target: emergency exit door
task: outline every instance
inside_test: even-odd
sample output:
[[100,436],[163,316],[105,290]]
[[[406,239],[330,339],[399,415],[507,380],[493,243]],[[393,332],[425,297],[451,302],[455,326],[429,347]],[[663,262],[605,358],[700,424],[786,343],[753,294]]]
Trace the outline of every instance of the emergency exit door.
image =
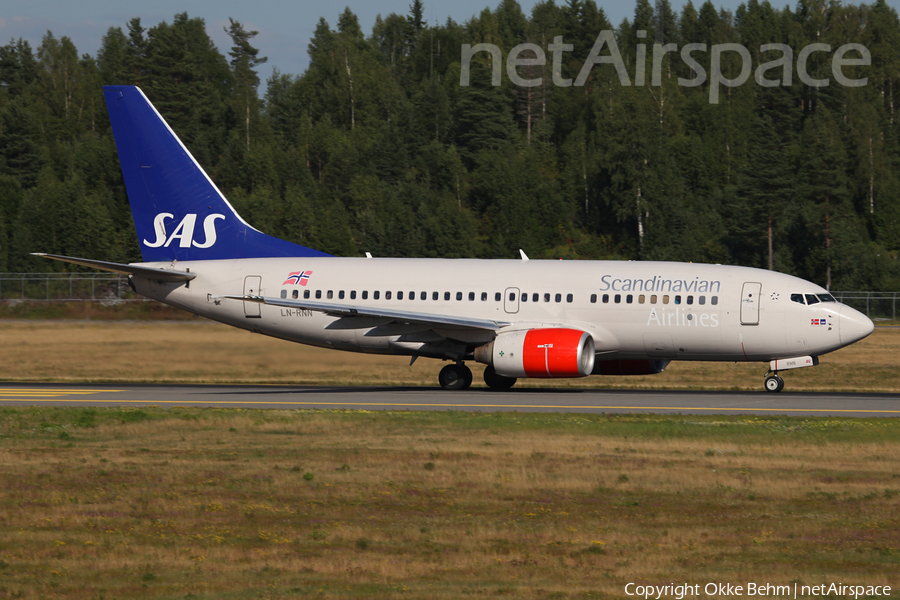
[[742,325],[759,325],[759,306],[761,290],[761,283],[747,282],[743,284],[740,313]]
[[507,288],[504,293],[504,309],[506,313],[513,314],[517,313],[519,309],[519,288]]

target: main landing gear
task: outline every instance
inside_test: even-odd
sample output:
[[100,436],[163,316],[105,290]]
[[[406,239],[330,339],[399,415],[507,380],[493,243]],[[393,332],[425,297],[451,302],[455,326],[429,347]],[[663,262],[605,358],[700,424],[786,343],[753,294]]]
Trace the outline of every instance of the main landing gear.
[[489,365],[485,368],[483,377],[486,384],[493,390],[508,390],[516,383],[517,378],[498,375],[492,366]]
[[[467,389],[472,385],[473,377],[471,370],[461,362],[454,364],[450,364],[443,367],[439,374],[439,381],[442,388],[446,390],[463,390]],[[506,390],[512,387],[516,383],[517,379],[513,377],[502,376],[496,373],[492,366],[486,366],[484,373],[484,380],[488,387],[494,390]]]
[[775,372],[769,372],[772,373],[766,376],[765,383],[765,389],[769,392],[779,392],[783,390],[785,384],[783,379]]
[[443,367],[439,374],[439,382],[442,388],[446,390],[464,390],[469,388],[473,380],[473,376],[470,369],[461,362],[460,363],[447,365]]

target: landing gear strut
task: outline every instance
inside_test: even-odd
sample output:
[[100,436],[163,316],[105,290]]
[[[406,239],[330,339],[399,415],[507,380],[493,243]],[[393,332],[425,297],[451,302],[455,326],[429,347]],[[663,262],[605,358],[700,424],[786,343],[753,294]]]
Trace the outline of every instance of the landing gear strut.
[[783,390],[785,384],[783,379],[776,373],[778,372],[774,372],[767,376],[765,380],[765,389],[769,392],[779,392]]
[[442,388],[446,390],[464,390],[469,388],[473,380],[473,376],[471,370],[462,363],[452,364],[443,367],[439,374],[439,382]]

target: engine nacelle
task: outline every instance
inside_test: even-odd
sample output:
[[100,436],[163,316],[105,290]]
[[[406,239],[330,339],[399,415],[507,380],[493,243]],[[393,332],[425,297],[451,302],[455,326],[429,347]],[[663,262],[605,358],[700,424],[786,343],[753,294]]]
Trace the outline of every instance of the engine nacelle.
[[552,378],[571,378],[589,376],[594,368],[595,352],[593,339],[589,333],[580,330],[559,328],[545,328],[501,333],[491,342],[475,350],[475,360],[492,366],[497,374],[507,377]]

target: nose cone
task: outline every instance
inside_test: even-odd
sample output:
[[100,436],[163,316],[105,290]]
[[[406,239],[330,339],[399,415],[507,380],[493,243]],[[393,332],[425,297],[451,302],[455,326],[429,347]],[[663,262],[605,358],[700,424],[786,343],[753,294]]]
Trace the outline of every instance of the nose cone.
[[864,338],[872,333],[874,329],[874,323],[867,316],[856,310],[845,305],[841,307],[840,313],[839,328],[841,344],[845,346],[851,344]]

